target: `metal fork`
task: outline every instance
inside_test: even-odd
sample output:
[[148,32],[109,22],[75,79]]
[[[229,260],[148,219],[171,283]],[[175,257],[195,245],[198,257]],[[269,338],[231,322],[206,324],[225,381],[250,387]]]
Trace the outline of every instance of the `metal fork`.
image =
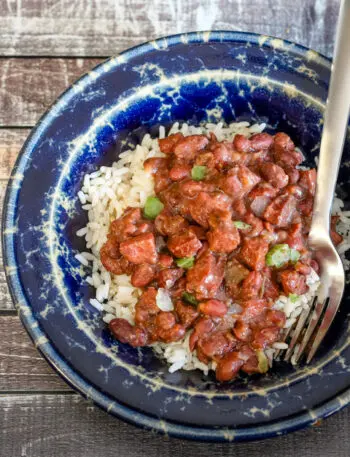
[[320,267],[320,286],[315,299],[309,309],[302,312],[294,328],[284,335],[286,340],[291,335],[291,340],[284,359],[288,361],[292,359],[296,364],[303,355],[307,356],[307,363],[310,362],[327,332],[338,310],[344,290],[345,279],[343,265],[329,235],[331,207],[341,159],[349,116],[350,102],[350,53],[349,49],[350,37],[350,0],[342,0],[338,22],[336,43],[329,90],[324,119],[324,124],[321,142],[312,222],[309,237],[309,246],[313,250]]

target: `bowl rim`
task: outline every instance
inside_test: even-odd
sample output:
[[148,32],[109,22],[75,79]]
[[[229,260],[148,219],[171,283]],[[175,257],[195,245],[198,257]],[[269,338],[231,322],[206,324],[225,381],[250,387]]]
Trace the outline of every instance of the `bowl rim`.
[[139,55],[144,55],[150,52],[181,44],[217,42],[238,42],[255,44],[277,48],[282,46],[287,48],[288,52],[304,56],[312,52],[312,58],[328,69],[332,61],[322,54],[294,42],[270,36],[247,32],[225,31],[202,31],[177,34],[148,41],[128,49],[115,56],[103,61],[68,87],[43,114],[33,129],[19,152],[7,186],[4,202],[4,212],[2,220],[2,242],[6,278],[12,300],[18,312],[22,323],[37,349],[67,383],[86,398],[92,400],[96,405],[131,424],[160,433],[180,438],[205,441],[249,441],[277,436],[312,425],[338,411],[350,403],[350,387],[314,409],[271,423],[247,427],[224,429],[217,429],[209,426],[201,427],[180,424],[156,418],[119,403],[90,384],[70,366],[67,362],[56,350],[39,326],[33,327],[33,323],[37,322],[24,292],[17,272],[11,274],[5,265],[15,265],[11,247],[14,235],[5,231],[11,230],[10,215],[10,208],[15,208],[19,190],[14,184],[14,178],[23,161],[23,157],[26,152],[30,154],[34,148],[37,140],[56,115],[76,94],[76,87],[80,90],[88,86],[92,76],[95,78]]

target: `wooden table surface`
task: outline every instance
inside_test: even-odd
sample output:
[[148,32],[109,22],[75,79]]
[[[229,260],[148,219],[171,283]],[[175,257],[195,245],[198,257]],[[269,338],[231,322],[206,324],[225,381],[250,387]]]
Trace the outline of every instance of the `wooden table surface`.
[[[88,0],[0,0],[0,210],[8,178],[17,155],[25,139],[43,112],[70,83],[105,58],[131,46],[159,36],[193,30],[222,29],[250,31],[273,35],[292,40],[331,56],[334,42],[334,33],[340,0]],[[197,454],[204,457],[233,456],[256,456],[350,457],[350,408],[346,409],[314,428],[264,442],[233,444],[210,444],[189,442],[157,436],[124,423],[93,406],[70,389],[47,364],[33,346],[17,317],[6,286],[4,271],[0,259],[0,456],[13,457],[81,457],[187,456]]]

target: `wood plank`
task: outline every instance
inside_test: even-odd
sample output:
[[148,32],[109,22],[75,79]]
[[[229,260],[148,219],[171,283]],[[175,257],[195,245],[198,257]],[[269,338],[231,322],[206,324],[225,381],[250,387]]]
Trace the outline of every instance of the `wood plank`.
[[28,59],[14,58],[0,59],[0,127],[5,126],[33,126],[37,122],[39,118],[54,101],[68,86],[82,75],[102,61],[102,59],[71,59],[59,58],[55,59],[45,58]]
[[48,391],[64,391],[71,392],[72,390],[58,375],[49,365],[34,346],[21,323],[18,316],[0,316],[0,333],[1,337],[0,360],[0,392],[23,391],[35,391],[39,392]]
[[134,0],[107,0],[101,1],[74,0],[50,0],[45,2],[38,0],[0,0],[0,55],[59,55],[82,56],[101,56],[114,55],[122,50],[146,40],[165,35],[196,30],[235,30],[250,31],[282,37],[316,49],[328,55],[332,53],[335,24],[340,0],[309,0],[289,2],[282,0],[267,1],[253,0],[191,0],[178,0],[174,2],[166,0],[155,0],[151,3],[146,1]]
[[[8,179],[19,152],[25,140],[30,133],[30,129],[0,129],[0,220],[2,215],[3,201]],[[12,301],[9,294],[5,277],[2,255],[2,248],[0,244],[0,310],[5,310],[14,309]]]
[[0,129],[0,181],[4,181],[8,180],[17,157],[20,150],[23,144],[29,135],[31,129]]
[[348,457],[350,446],[350,412],[349,408],[330,418],[317,427],[264,442],[249,443],[216,444],[200,443],[171,439],[138,429],[106,414],[77,395],[51,395],[12,395],[0,398],[0,436],[2,455],[7,456],[46,457],[60,457],[67,455],[78,457],[94,457],[98,456],[113,457],[117,455],[125,457],[160,457],[200,455],[202,457],[226,457],[234,455],[236,457],[259,457],[263,455],[271,457],[290,456],[317,457],[321,456],[334,457]]
[[[2,246],[0,242],[0,310],[6,310],[15,309],[13,304],[9,293],[5,276],[3,261],[2,250]],[[1,221],[2,213],[3,203],[5,191],[6,190],[7,180],[0,180],[0,219]]]

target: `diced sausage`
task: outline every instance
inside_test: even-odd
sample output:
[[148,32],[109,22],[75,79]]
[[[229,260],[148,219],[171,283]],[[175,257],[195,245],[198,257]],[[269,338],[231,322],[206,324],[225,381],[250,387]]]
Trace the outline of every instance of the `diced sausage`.
[[299,186],[295,184],[291,184],[293,185],[289,185],[283,190],[283,194],[287,194],[292,195],[298,200],[301,200],[305,195],[305,189],[304,189]]
[[172,215],[168,210],[164,210],[156,217],[155,221],[155,226],[157,230],[161,235],[166,236],[172,235],[177,233],[182,230],[188,228],[188,223],[182,216],[178,215]]
[[273,224],[279,227],[287,227],[290,223],[292,219],[296,206],[296,202],[295,198],[291,195],[282,195],[277,197],[268,205],[263,214],[264,219]]
[[150,288],[145,289],[142,294],[135,306],[135,322],[137,326],[144,328],[152,332],[155,324],[155,320],[156,316],[160,311],[156,303],[157,290],[153,287],[148,287]]
[[264,325],[269,326],[276,326],[280,328],[283,328],[285,324],[286,320],[286,315],[283,311],[271,309],[268,309],[266,313],[264,321]]
[[171,235],[168,240],[167,245],[170,252],[175,256],[179,258],[190,257],[194,256],[198,252],[202,245],[200,241],[193,232],[188,230],[184,230],[178,234]]
[[231,201],[228,196],[220,192],[206,193],[208,192],[200,192],[197,198],[191,201],[189,208],[190,215],[198,224],[206,228],[208,227],[208,219],[211,214],[217,211],[229,211],[230,207]]
[[170,289],[171,288],[175,285],[176,281],[177,281],[183,276],[184,272],[184,270],[180,268],[167,268],[162,270],[158,273],[157,278],[158,285],[162,288]]
[[214,169],[216,165],[216,161],[213,153],[208,151],[204,150],[205,151],[199,154],[198,154],[195,160],[195,165],[201,166],[205,166],[209,169]]
[[252,300],[244,301],[240,302],[240,303],[243,308],[243,310],[240,316],[241,318],[244,322],[248,322],[255,319],[262,314],[268,305],[268,304],[267,300],[263,299],[250,299]]
[[311,267],[308,265],[300,261],[299,261],[295,263],[294,267],[297,272],[306,276],[310,274],[311,270]]
[[233,347],[234,343],[233,338],[231,333],[226,331],[216,331],[199,339],[197,346],[197,356],[200,352],[207,360],[214,359],[221,357],[226,353],[231,351]]
[[233,251],[237,247],[240,242],[240,237],[239,233],[232,220],[232,214],[228,212],[219,211],[209,216],[209,225],[212,229],[207,233],[207,237],[209,244],[210,249],[215,252],[222,253],[229,253]]
[[230,144],[219,143],[212,151],[215,167],[219,170],[220,170],[227,166],[232,164],[233,162],[232,145]]
[[211,316],[216,317],[224,317],[227,312],[227,307],[226,303],[215,299],[211,299],[211,300],[204,301],[199,304],[198,308],[201,313]]
[[122,257],[119,250],[119,244],[116,240],[112,235],[108,235],[107,241],[102,247],[100,251],[100,256],[101,262],[106,269],[110,272],[117,275],[124,274],[131,274],[132,270],[132,266],[128,260]]
[[173,258],[170,256],[166,254],[159,254],[158,259],[158,264],[163,268],[169,268],[173,263]]
[[279,297],[280,293],[279,288],[275,281],[271,278],[264,276],[263,279],[263,283],[262,288],[263,292],[262,296],[264,299],[275,300]]
[[138,264],[147,263],[152,264],[156,263],[157,259],[157,255],[155,242],[155,238],[153,233],[147,233],[145,234],[139,235],[122,242],[120,245],[120,251],[123,256],[129,261],[133,263]]
[[262,237],[257,237],[249,239],[245,238],[243,241],[241,250],[239,255],[239,259],[249,267],[255,270],[261,270],[265,265],[265,258],[269,248],[269,243]]
[[249,235],[249,237],[255,237],[259,235],[263,231],[264,227],[263,222],[251,212],[249,210],[242,218],[243,221],[249,225],[250,225],[250,228],[244,231],[244,235]]
[[206,231],[203,227],[196,225],[190,225],[188,228],[188,230],[194,233],[199,240],[206,240]]
[[217,257],[209,251],[206,251],[197,259],[194,266],[187,272],[187,283],[186,288],[189,293],[195,293],[197,299],[200,300],[210,298],[214,298],[222,282],[224,276],[225,260],[223,257]]
[[284,241],[292,248],[298,250],[298,251],[302,251],[305,247],[304,237],[302,231],[302,224],[300,223],[292,223],[287,233],[287,235]]
[[280,189],[287,186],[289,180],[288,176],[282,168],[274,163],[270,162],[266,162],[261,164],[260,168],[260,172],[263,178],[268,182],[274,187]]
[[254,339],[251,344],[252,344],[252,346],[258,349],[263,349],[268,346],[269,346],[278,340],[280,335],[280,328],[278,327],[272,326],[274,327],[267,327],[260,330],[254,335]]
[[109,232],[116,241],[120,242],[125,240],[134,234],[137,231],[139,222],[146,222],[142,218],[142,214],[140,208],[127,208],[124,213],[121,217],[113,221],[110,225]]
[[247,167],[243,165],[237,165],[232,168],[225,174],[219,176],[217,183],[218,187],[221,189],[234,200],[241,199],[253,189],[261,180],[261,178]]
[[261,217],[267,206],[271,201],[271,199],[275,197],[278,193],[278,189],[267,183],[260,183],[248,194],[248,200],[250,203],[250,208],[256,217]]
[[155,277],[155,268],[148,264],[141,264],[136,266],[132,274],[131,279],[131,284],[135,287],[143,287],[149,284]]
[[243,281],[241,288],[240,295],[241,299],[246,301],[251,299],[260,297],[262,287],[263,283],[263,277],[261,273],[256,271],[252,271],[248,275]]
[[249,270],[238,261],[238,260],[234,258],[227,262],[225,269],[225,288],[227,293],[234,299],[240,297],[241,284],[244,279],[249,275]]
[[311,196],[315,196],[316,186],[316,182],[317,174],[316,169],[312,169],[308,170],[300,170],[299,173],[300,173],[299,186],[307,190]]
[[289,268],[279,273],[279,277],[283,290],[286,295],[293,294],[301,295],[306,293],[308,291],[308,287],[306,283],[306,277],[298,272],[291,268]]
[[110,257],[106,256],[103,256],[103,251],[100,255],[102,264],[106,269],[108,271],[116,275],[118,275],[125,274],[130,275],[132,271],[132,265],[125,258],[121,257],[117,259],[114,259]]
[[310,216],[312,215],[313,207],[313,197],[311,196],[308,197],[298,202],[297,208],[300,213],[304,216]]
[[193,324],[198,317],[199,316],[199,312],[197,310],[194,306],[185,304],[182,300],[178,300],[175,305],[175,310],[179,318],[180,322],[183,326],[187,328],[193,325]]

